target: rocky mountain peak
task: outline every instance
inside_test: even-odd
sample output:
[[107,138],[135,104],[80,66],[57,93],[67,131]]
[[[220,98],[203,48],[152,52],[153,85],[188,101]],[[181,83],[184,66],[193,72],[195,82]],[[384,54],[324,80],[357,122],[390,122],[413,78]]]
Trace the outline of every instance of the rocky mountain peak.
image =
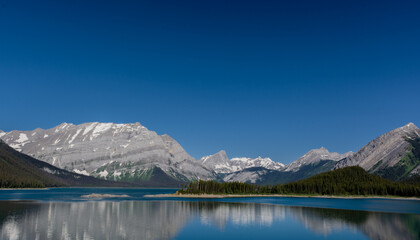
[[304,156],[316,155],[323,154],[329,154],[329,151],[324,147],[322,147],[318,149],[313,149],[306,153]]
[[417,128],[418,129],[416,125],[414,123],[410,122],[409,123],[403,126],[402,128]]
[[227,164],[229,163],[229,159],[227,155],[225,150],[221,150],[215,154],[203,157],[200,160],[202,163],[208,166],[213,166],[217,164]]
[[346,158],[336,164],[335,168],[340,168],[348,166],[353,166],[357,165],[369,171],[374,173],[386,168],[391,168],[401,161],[403,156],[409,152],[412,146],[406,139],[414,139],[420,137],[420,129],[412,123],[408,123],[408,124],[390,131],[378,137],[371,141],[354,154]]
[[410,123],[407,124],[401,127],[394,130],[394,131],[399,132],[407,137],[420,137],[420,130],[417,126],[410,122]]

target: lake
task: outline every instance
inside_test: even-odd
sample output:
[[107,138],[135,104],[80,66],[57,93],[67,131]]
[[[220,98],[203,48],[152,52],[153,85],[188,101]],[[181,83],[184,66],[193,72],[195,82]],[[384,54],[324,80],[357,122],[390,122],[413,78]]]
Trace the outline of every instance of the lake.
[[[173,193],[175,189],[75,188],[58,188],[43,190],[0,190],[0,239],[420,239],[420,201],[410,200],[297,198],[276,198],[270,197],[258,198],[212,199],[148,198],[143,196],[150,194]],[[126,198],[89,199],[80,196],[91,193],[125,194],[131,196]]]

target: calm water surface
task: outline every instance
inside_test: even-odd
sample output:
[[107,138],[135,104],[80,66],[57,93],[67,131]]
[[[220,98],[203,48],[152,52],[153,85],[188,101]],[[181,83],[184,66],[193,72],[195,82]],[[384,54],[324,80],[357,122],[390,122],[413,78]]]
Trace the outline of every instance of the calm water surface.
[[[140,189],[69,188],[65,189],[33,190],[0,190],[0,239],[420,239],[420,201],[371,199],[331,199],[309,198],[252,198],[204,200],[182,199],[144,198],[144,194],[173,193],[174,189]],[[130,198],[91,200],[80,197],[91,193],[128,194]]]

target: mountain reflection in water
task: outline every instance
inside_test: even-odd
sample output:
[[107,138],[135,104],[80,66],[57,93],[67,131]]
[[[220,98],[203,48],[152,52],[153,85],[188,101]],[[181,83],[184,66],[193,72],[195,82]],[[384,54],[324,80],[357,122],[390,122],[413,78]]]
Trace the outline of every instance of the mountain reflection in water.
[[[94,202],[0,202],[0,239],[173,239],[190,223],[197,221],[202,225],[214,227],[220,231],[228,232],[227,226],[230,224],[246,230],[248,226],[262,226],[266,232],[271,228],[286,228],[288,223],[294,220],[304,229],[308,229],[315,235],[327,236],[334,232],[339,232],[345,229],[361,233],[371,239],[420,239],[420,216],[412,214],[384,213],[361,211],[298,207],[263,204],[241,203],[205,202],[163,201],[131,201],[119,202],[98,201]],[[273,238],[279,238],[275,234]],[[292,236],[282,236],[291,238]]]

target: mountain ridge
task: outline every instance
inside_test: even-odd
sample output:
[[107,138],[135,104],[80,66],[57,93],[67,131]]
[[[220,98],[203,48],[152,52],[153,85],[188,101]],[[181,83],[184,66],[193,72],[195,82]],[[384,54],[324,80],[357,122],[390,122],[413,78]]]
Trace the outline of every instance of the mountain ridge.
[[205,180],[216,179],[220,181],[244,181],[263,184],[268,183],[285,182],[302,179],[322,172],[349,166],[359,165],[370,172],[395,180],[398,174],[403,174],[400,180],[420,174],[420,130],[412,123],[390,131],[376,138],[354,153],[350,151],[342,154],[328,151],[325,147],[311,150],[296,160],[286,165],[264,157],[250,158],[245,157],[229,159],[224,149],[215,154],[203,157],[198,161],[188,154],[178,142],[167,134],[159,135],[155,132],[149,130],[138,122],[125,124],[90,122],[77,125],[65,122],[49,129],[38,128],[31,131],[20,131],[0,132],[0,138],[16,150],[66,170],[107,180],[142,182],[149,182],[154,173],[177,184],[194,180]]
[[5,133],[1,138],[12,147],[33,157],[70,171],[82,173],[111,180],[123,180],[130,179],[140,171],[150,171],[157,166],[174,179],[184,181],[195,179],[205,179],[214,178],[214,173],[200,164],[193,158],[172,138],[167,135],[159,135],[155,132],[149,130],[138,122],[133,124],[123,124],[91,122],[77,125],[63,123],[50,129],[42,129],[38,128],[32,131],[13,131]]
[[248,158],[244,157],[238,158],[233,158],[229,159],[227,155],[225,150],[222,150],[215,154],[203,157],[199,160],[203,165],[207,166],[212,169],[219,174],[227,174],[243,170],[249,168],[259,167],[263,167],[270,170],[279,170],[284,168],[284,164],[277,162],[275,162],[269,158],[264,158],[260,157],[254,158]]
[[[415,140],[420,138],[420,129],[412,123],[409,123],[401,127],[395,129],[383,134],[369,142],[354,154],[339,161],[334,167],[334,169],[350,166],[359,166],[372,173],[376,173],[381,176],[386,176],[386,174],[380,173],[403,163],[400,161],[414,148],[409,140]],[[412,171],[420,168],[420,160],[413,159],[416,161],[414,168],[407,170]],[[394,178],[390,178],[394,180],[399,180]]]

